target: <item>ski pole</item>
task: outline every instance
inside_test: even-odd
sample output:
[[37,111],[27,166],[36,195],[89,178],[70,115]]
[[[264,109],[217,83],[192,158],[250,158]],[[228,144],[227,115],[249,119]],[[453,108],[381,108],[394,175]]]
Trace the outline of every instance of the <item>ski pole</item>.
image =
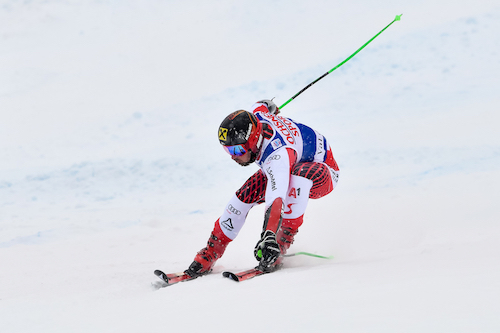
[[333,259],[333,256],[325,256],[317,255],[312,253],[304,252],[296,252],[298,253],[286,254],[282,256],[285,257],[290,257],[300,255],[305,255],[318,258],[325,259]]
[[282,105],[278,108],[281,109],[294,99],[301,94],[307,89],[320,80],[341,66],[352,58],[365,47],[377,37],[390,26],[395,22],[400,20],[403,14],[399,15],[396,15],[395,19],[384,28],[372,38],[347,58],[329,71],[325,73],[321,76],[309,84],[300,91],[297,93]]

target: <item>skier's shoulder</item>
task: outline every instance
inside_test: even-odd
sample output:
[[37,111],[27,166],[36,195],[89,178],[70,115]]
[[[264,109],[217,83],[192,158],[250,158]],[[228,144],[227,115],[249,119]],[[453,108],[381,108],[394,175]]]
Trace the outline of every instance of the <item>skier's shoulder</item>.
[[282,165],[283,162],[291,167],[297,160],[297,152],[295,148],[291,146],[285,144],[277,148],[270,146],[268,146],[256,162],[261,168],[277,165],[283,166]]

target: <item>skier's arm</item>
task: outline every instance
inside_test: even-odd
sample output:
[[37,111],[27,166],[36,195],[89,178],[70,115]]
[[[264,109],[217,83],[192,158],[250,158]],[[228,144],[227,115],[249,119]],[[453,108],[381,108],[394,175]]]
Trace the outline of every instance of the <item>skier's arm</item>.
[[267,178],[266,191],[266,208],[263,229],[261,237],[254,250],[254,255],[259,262],[259,269],[264,270],[268,270],[277,260],[281,252],[276,238],[276,234],[280,227],[283,217],[283,213],[284,203],[289,185],[291,169],[296,159],[296,154],[294,150],[290,148],[285,148],[276,151],[268,157],[262,166]]
[[263,232],[269,230],[276,233],[280,226],[283,216],[284,203],[289,185],[291,171],[291,167],[295,164],[296,154],[294,150],[290,148],[284,148],[286,149],[281,149],[270,155],[262,166],[262,168],[267,177],[266,196],[266,210],[264,219]]
[[261,112],[265,112],[270,113],[274,115],[278,115],[280,113],[279,109],[276,105],[272,100],[265,99],[257,102],[252,106],[251,111],[251,112],[255,113],[260,111]]

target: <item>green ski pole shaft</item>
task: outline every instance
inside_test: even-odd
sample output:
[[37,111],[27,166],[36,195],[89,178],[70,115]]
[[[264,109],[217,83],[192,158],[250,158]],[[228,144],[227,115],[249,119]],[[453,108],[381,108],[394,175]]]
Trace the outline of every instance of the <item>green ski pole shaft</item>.
[[352,58],[370,43],[390,26],[395,22],[400,20],[403,14],[400,15],[396,15],[396,18],[378,33],[372,38],[347,58],[336,66],[327,72],[322,75],[318,78],[309,84],[300,91],[297,93],[282,105],[278,108],[281,109],[301,94],[310,87],[323,78],[341,66]]
[[298,253],[286,254],[282,256],[285,257],[290,257],[300,255],[304,255],[318,258],[325,259],[333,259],[333,256],[325,256],[317,255],[312,253],[306,252],[296,252]]

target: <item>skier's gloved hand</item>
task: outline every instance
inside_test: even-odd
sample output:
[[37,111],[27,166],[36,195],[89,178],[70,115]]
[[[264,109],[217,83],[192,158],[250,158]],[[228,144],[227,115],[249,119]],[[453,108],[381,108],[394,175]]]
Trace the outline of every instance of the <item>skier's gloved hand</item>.
[[270,113],[276,115],[280,113],[279,109],[273,101],[268,99],[264,99],[264,100],[259,101],[256,103],[262,103],[266,105]]
[[254,255],[256,259],[260,262],[259,266],[265,269],[270,268],[276,261],[280,255],[280,248],[277,242],[275,233],[267,229],[257,244],[254,250]]

